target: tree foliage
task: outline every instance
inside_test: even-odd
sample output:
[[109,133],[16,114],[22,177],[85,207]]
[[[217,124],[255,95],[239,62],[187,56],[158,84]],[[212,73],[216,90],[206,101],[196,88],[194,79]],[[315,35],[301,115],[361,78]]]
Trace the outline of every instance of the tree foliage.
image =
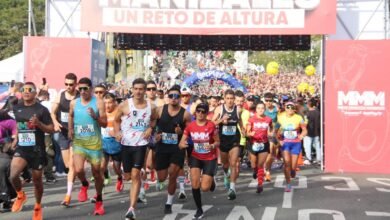
[[[10,57],[20,52],[22,52],[23,36],[27,36],[28,32],[28,0],[0,0],[0,60]],[[33,4],[33,11],[36,25],[37,35],[43,35],[45,26],[45,0],[32,0]]]

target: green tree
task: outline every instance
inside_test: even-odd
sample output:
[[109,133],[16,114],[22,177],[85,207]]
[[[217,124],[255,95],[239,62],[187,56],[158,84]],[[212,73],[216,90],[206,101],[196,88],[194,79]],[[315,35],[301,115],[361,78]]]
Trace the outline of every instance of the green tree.
[[[23,36],[27,36],[28,32],[28,0],[0,0],[0,60],[10,57],[22,51],[23,41]],[[34,17],[36,25],[37,35],[44,35],[45,19],[45,0],[32,0],[33,4],[33,9]]]

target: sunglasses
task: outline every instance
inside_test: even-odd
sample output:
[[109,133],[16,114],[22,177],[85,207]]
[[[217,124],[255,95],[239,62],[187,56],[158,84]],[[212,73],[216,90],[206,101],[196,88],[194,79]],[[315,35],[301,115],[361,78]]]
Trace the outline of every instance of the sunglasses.
[[205,114],[208,112],[206,110],[198,109],[196,109],[196,112],[199,113]]
[[178,94],[170,94],[169,93],[168,98],[173,99],[179,99],[180,97],[180,95]]
[[89,89],[89,87],[79,87],[79,91],[88,91]]
[[20,91],[23,93],[27,92],[30,93],[35,92],[35,89],[30,87],[24,87],[23,89],[22,87]]
[[286,108],[287,109],[295,110],[295,107],[292,105],[287,105]]
[[181,95],[181,97],[190,97],[190,95],[186,95],[188,94],[184,95]]
[[265,99],[265,102],[272,102],[274,100],[270,99]]
[[74,86],[74,83],[65,83],[65,86],[70,86],[70,87]]
[[147,91],[157,91],[157,88],[155,87],[149,87],[151,88],[146,88]]

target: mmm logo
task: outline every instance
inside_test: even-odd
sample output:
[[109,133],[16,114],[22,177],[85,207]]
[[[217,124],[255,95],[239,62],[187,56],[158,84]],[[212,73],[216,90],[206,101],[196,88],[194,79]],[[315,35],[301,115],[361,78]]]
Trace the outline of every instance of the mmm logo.
[[361,93],[357,91],[348,91],[346,94],[342,91],[338,91],[338,106],[385,106],[385,92],[381,91],[381,92],[376,93],[373,91],[364,91]]

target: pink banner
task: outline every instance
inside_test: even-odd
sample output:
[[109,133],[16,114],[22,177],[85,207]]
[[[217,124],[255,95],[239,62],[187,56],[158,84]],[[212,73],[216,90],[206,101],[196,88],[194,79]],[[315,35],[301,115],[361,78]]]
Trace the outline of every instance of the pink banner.
[[85,31],[163,34],[211,35],[269,35],[276,34],[280,35],[297,34],[331,34],[336,32],[336,0],[264,0],[260,1],[255,0],[144,0],[83,0],[81,4],[81,29]]
[[91,51],[92,41],[89,39],[65,38],[28,37],[24,37],[25,70],[25,81],[32,81],[38,86],[42,84],[42,78],[46,78],[50,88],[59,89],[64,88],[64,79],[66,74],[70,72],[75,73],[78,77],[78,78],[91,76]]
[[326,63],[325,102],[324,106],[325,110],[325,169],[329,172],[350,172],[389,173],[390,143],[390,89],[388,77],[389,73],[390,41],[328,41],[326,51]]

